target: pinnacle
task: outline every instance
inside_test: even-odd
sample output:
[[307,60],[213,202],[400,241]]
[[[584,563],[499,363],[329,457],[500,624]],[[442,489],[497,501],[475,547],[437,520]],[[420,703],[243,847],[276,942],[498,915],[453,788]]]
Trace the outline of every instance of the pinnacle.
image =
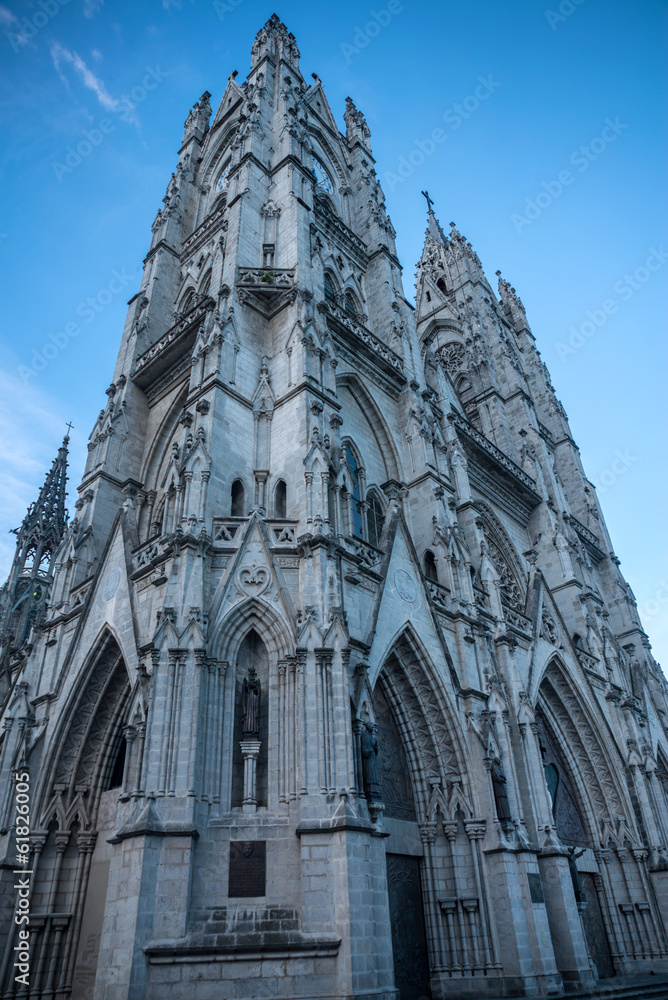
[[276,13],[273,13],[269,19],[265,23],[260,30],[264,30],[270,33],[277,31],[286,33],[290,35],[286,26],[281,19]]
[[445,246],[447,240],[444,234],[439,222],[432,209],[430,209],[428,220],[427,233],[435,242],[440,243]]
[[428,224],[425,237],[430,239],[436,243],[445,246],[447,241],[439,222],[433,210],[433,202],[429,195],[428,191],[421,191],[422,195],[426,198],[428,207]]
[[277,56],[287,60],[292,66],[295,71],[299,71],[299,61],[300,53],[294,36],[275,12],[257,32],[251,51],[252,57],[252,70],[257,67],[258,63],[266,54],[270,54],[273,59]]

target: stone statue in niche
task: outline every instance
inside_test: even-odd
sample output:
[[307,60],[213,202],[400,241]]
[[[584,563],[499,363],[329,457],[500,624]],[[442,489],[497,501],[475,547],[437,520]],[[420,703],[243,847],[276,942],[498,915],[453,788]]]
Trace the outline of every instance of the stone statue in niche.
[[491,774],[495,804],[498,819],[503,824],[510,822],[512,818],[511,815],[507,789],[507,779],[500,759],[498,756],[493,759],[491,767]]
[[380,782],[379,753],[379,745],[374,731],[375,727],[370,723],[366,723],[361,734],[361,747],[364,789],[367,798],[374,800],[379,800],[381,796]]
[[255,667],[251,666],[243,683],[242,718],[242,735],[244,739],[252,738],[259,739],[261,687]]

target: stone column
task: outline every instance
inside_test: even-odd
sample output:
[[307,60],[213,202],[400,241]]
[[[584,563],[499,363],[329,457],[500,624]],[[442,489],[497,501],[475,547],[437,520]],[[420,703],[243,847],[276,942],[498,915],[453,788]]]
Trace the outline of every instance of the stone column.
[[68,924],[69,916],[63,915],[51,916],[51,926],[53,933],[53,942],[51,948],[51,953],[48,959],[48,971],[46,985],[44,990],[41,995],[41,1000],[52,1000],[54,993],[54,983],[56,974],[58,967],[58,956],[62,935]]
[[470,842],[477,890],[480,903],[480,924],[482,935],[482,945],[486,972],[493,970],[500,970],[502,967],[498,957],[498,947],[495,936],[487,874],[483,870],[484,860],[481,854],[481,843],[485,835],[486,825],[484,820],[470,820],[465,822],[465,830]]
[[123,737],[126,742],[126,752],[122,779],[120,800],[126,800],[130,798],[130,792],[128,785],[130,777],[134,742],[137,736],[137,730],[133,725],[124,726],[123,733]]
[[71,835],[69,831],[57,832],[55,836],[56,848],[56,856],[54,868],[45,909],[47,917],[47,922],[44,928],[37,972],[39,979],[43,972],[47,975],[55,976],[55,969],[51,974],[51,965],[55,964],[54,956],[60,942],[60,937],[67,922],[60,928],[60,933],[56,939],[54,935],[55,923],[56,918],[52,916],[52,910],[56,896],[60,875],[60,871],[64,854],[68,845]]
[[143,794],[142,781],[142,773],[144,761],[144,752],[146,732],[146,723],[141,721],[136,728],[138,740],[138,748],[135,775],[134,787],[131,793],[131,798],[137,798]]
[[626,944],[621,924],[616,909],[614,891],[608,867],[610,863],[611,855],[610,849],[601,849],[594,852],[599,868],[599,875],[595,877],[595,883],[598,894],[602,912],[606,923],[613,962],[618,973],[623,974],[627,971],[626,956]]
[[460,883],[460,876],[457,863],[456,848],[457,825],[455,821],[446,821],[443,825],[444,831],[450,845],[450,850],[453,863],[452,870],[454,880],[457,905],[453,911],[456,915],[458,932],[455,936],[458,940],[457,957],[457,969],[464,976],[471,974],[471,964],[469,958],[464,913],[459,905],[462,895],[462,887]]
[[58,992],[69,991],[74,970],[78,940],[83,916],[84,903],[92,855],[97,837],[97,831],[79,831],[77,838],[78,858],[72,902],[73,921],[69,928],[61,965],[61,973]]
[[424,852],[422,868],[423,880],[424,911],[431,964],[435,973],[443,968],[445,960],[442,922],[438,913],[437,890],[435,882],[435,876],[434,853],[437,830],[436,822],[427,821],[420,824],[419,830]]
[[591,969],[582,923],[575,896],[569,861],[564,848],[555,846],[551,848],[546,844],[537,857],[545,900],[555,959],[566,988],[574,988],[581,983],[585,985],[594,981],[594,975]]
[[255,813],[257,806],[257,779],[256,770],[261,744],[260,740],[250,740],[240,741],[244,772],[244,783],[242,804],[243,812],[248,813]]

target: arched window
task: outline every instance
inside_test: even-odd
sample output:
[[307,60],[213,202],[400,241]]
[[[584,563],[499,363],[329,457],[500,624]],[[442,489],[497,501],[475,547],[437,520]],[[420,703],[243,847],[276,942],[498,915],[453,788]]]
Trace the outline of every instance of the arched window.
[[287,489],[286,484],[283,480],[279,480],[275,487],[274,496],[274,517],[281,519],[285,519],[287,515]]
[[326,300],[335,301],[336,297],[336,285],[331,272],[325,270],[324,279],[324,292]]
[[552,808],[554,808],[559,780],[558,770],[552,762],[544,766],[544,771],[546,784],[551,800]]
[[181,304],[180,311],[182,314],[186,314],[191,308],[193,304],[195,292],[193,288],[189,288],[183,299]]
[[231,492],[231,516],[236,517],[243,517],[245,514],[245,490],[242,482],[239,478],[232,483]]
[[120,742],[114,761],[113,767],[105,790],[109,790],[122,787],[124,774],[127,749],[127,744],[126,739],[122,736]]
[[477,406],[475,402],[475,391],[469,379],[464,377],[457,385],[457,389],[461,405],[468,418],[477,415]]
[[213,271],[209,270],[204,277],[200,287],[200,294],[205,295],[209,293],[211,285],[212,276],[212,272]]
[[442,293],[447,294],[447,291],[444,279],[443,278],[439,278],[437,282],[437,286]]
[[368,541],[377,547],[379,546],[383,528],[384,518],[382,506],[378,497],[375,491],[371,490],[367,493],[367,527]]
[[360,487],[359,474],[359,468],[353,451],[348,447],[346,450],[348,474],[348,480],[347,484],[349,493],[351,498],[351,514],[352,524],[349,525],[350,534],[361,538],[363,537]]
[[354,318],[358,316],[360,310],[359,310],[356,299],[350,291],[347,291],[345,295],[345,310],[347,314]]
[[438,576],[434,552],[428,549],[424,552],[423,561],[424,573],[426,578],[435,582],[438,582]]

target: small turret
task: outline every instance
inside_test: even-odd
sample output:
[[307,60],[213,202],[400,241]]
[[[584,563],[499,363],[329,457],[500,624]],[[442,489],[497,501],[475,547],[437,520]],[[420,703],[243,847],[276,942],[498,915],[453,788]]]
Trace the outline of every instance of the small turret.
[[346,125],[346,137],[350,148],[357,143],[359,143],[370,151],[370,137],[371,133],[363,113],[357,109],[351,98],[347,96],[344,117]]
[[528,331],[529,327],[524,306],[521,300],[512,286],[502,278],[501,271],[497,271],[499,296],[500,301],[505,314],[513,325],[515,330],[518,334],[524,331]]
[[190,111],[184,124],[184,128],[183,145],[192,135],[196,135],[197,139],[201,140],[208,130],[212,111],[210,100],[211,94],[206,90]]

